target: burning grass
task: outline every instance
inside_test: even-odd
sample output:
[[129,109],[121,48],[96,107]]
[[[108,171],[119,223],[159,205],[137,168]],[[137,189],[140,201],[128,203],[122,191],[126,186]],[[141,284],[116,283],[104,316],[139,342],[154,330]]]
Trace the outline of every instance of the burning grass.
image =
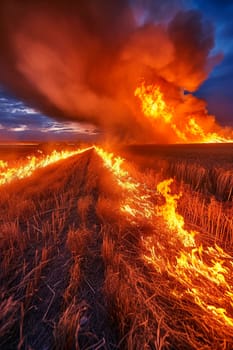
[[[4,253],[1,258],[1,298],[0,309],[4,319],[0,326],[0,343],[2,349],[11,347],[40,349],[44,346],[60,349],[184,349],[231,349],[233,341],[232,268],[232,203],[228,194],[223,203],[203,189],[206,168],[198,175],[198,171],[177,165],[176,180],[164,180],[165,171],[171,171],[171,166],[161,171],[152,167],[143,173],[128,162],[96,147],[83,154],[72,156],[62,162],[38,170],[30,177],[2,186],[0,199],[1,249]],[[223,194],[224,183],[230,183],[224,179],[220,187]]]
[[[0,219],[1,227],[1,249],[4,253],[1,258],[1,306],[4,310],[8,306],[8,312],[5,312],[4,325],[5,333],[1,335],[1,348],[8,348],[14,346],[26,347],[33,344],[36,348],[40,348],[41,342],[50,346],[53,338],[51,333],[45,341],[46,336],[50,333],[51,323],[55,322],[54,317],[58,317],[58,313],[61,302],[61,292],[67,284],[68,270],[70,263],[70,255],[72,251],[68,246],[65,250],[66,233],[71,225],[75,225],[78,219],[72,220],[73,213],[77,213],[77,199],[79,195],[88,158],[86,154],[84,159],[79,159],[77,164],[77,159],[71,158],[68,162],[61,164],[61,171],[57,172],[54,166],[39,171],[32,177],[26,180],[17,181],[2,188],[0,199],[1,215]],[[72,168],[76,169],[77,175],[70,171],[65,178],[63,173]],[[74,289],[72,279],[67,292]],[[15,335],[9,339],[5,336],[7,332]],[[77,273],[77,268],[73,267],[72,275]],[[33,339],[32,333],[36,333],[38,338]],[[43,177],[46,181],[38,181]],[[23,332],[23,337],[19,334]]]
[[[170,188],[172,180],[160,182],[157,189],[167,201],[160,203],[156,213],[156,207],[159,203],[147,189],[141,188],[139,182],[135,193],[131,193],[133,199],[130,203],[131,207],[127,210],[130,227],[115,227],[114,232],[119,232],[118,237],[113,241],[114,233],[107,228],[107,236],[103,246],[106,263],[106,292],[109,296],[109,300],[115,300],[114,311],[118,319],[123,336],[121,345],[125,348],[136,349],[151,347],[155,348],[190,349],[216,349],[224,347],[230,349],[232,342],[231,334],[232,322],[232,305],[231,301],[232,291],[232,276],[231,255],[227,254],[218,246],[213,244],[212,232],[205,231],[205,238],[203,242],[199,231],[189,231],[183,218],[177,211],[177,203],[182,195],[172,194]],[[143,196],[139,197],[137,191],[147,195],[147,207],[141,206],[141,216],[136,207],[143,202]],[[154,208],[155,212],[150,213],[155,199],[157,204]],[[224,244],[224,236],[217,242]],[[144,227],[146,214],[148,227]],[[207,212],[212,211],[206,204]],[[165,226],[161,219],[165,220]],[[221,330],[224,324],[224,332]]]

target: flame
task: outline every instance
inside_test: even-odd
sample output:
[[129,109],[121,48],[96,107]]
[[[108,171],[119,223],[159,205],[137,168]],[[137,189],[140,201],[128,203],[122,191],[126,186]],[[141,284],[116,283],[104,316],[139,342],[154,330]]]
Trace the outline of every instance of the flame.
[[184,229],[184,219],[181,215],[177,213],[177,201],[181,196],[182,194],[177,195],[177,194],[172,195],[170,186],[174,179],[170,179],[162,182],[158,184],[157,188],[158,192],[164,196],[166,203],[162,206],[159,209],[162,215],[167,223],[169,228],[173,231],[176,231],[183,242],[185,246],[194,246],[195,242],[194,238],[195,234],[193,231],[189,232]]
[[[29,176],[37,169],[78,154],[93,148],[102,160],[105,167],[113,174],[122,193],[122,201],[119,210],[132,225],[148,224],[151,228],[151,233],[141,237],[142,251],[142,258],[147,266],[158,274],[165,274],[176,281],[176,287],[166,292],[179,300],[192,301],[205,322],[211,323],[212,327],[225,327],[229,332],[233,332],[233,319],[232,315],[233,305],[233,275],[232,271],[233,265],[231,256],[218,246],[205,247],[198,243],[199,232],[189,231],[185,226],[184,218],[177,211],[178,201],[182,194],[173,194],[171,189],[172,179],[165,180],[159,183],[156,189],[152,189],[141,180],[135,178],[127,168],[124,159],[96,146],[74,151],[54,152],[49,155],[29,158],[25,164],[18,167],[8,167],[7,163],[1,162],[0,184],[11,182],[16,178],[20,179]],[[156,196],[164,200],[163,204],[158,204],[162,201],[155,200]]]
[[136,88],[135,92],[135,96],[139,97],[142,103],[142,110],[145,116],[146,116],[153,119],[160,119],[164,121],[165,123],[169,123],[172,121],[173,117],[173,110],[165,103],[163,94],[160,90],[160,87],[158,87],[151,85],[145,86],[145,82],[144,84],[143,82],[141,86]]
[[8,163],[6,161],[0,160],[0,170],[2,168],[3,169],[7,167],[8,165]]
[[92,147],[87,147],[89,148],[80,149],[73,151],[63,151],[59,152],[55,150],[50,154],[38,157],[34,156],[28,157],[26,161],[22,162],[25,164],[10,167],[7,162],[0,160],[0,185],[4,185],[4,184],[12,182],[13,180],[25,178],[31,176],[35,170],[46,167],[47,166],[70,157],[76,155],[86,152],[88,150],[92,149]]
[[146,85],[144,80],[136,89],[134,93],[136,97],[138,97],[141,102],[141,108],[144,115],[150,120],[154,123],[154,127],[158,127],[158,124],[155,124],[156,121],[159,121],[168,127],[170,127],[176,135],[176,143],[192,143],[196,142],[201,143],[228,143],[233,142],[233,139],[229,137],[228,138],[220,135],[216,132],[210,132],[205,130],[204,126],[200,125],[195,118],[196,117],[190,115],[188,120],[184,121],[182,127],[177,125],[176,120],[176,112],[174,108],[166,102],[164,95],[161,91],[160,87],[152,84],[148,85]]
[[109,169],[116,179],[118,184],[121,188],[126,194],[124,197],[124,201],[121,206],[121,211],[129,216],[134,218],[138,217],[150,219],[155,215],[154,211],[154,207],[148,199],[150,198],[150,190],[144,188],[143,184],[135,180],[124,167],[125,166],[123,158],[114,156],[114,154],[106,151],[100,148],[95,146],[95,149],[97,153],[102,159],[106,168]]
[[202,139],[202,143],[228,143],[233,142],[233,140],[229,138],[229,139],[222,137],[224,136],[219,135],[215,132],[211,133],[209,132],[205,133],[202,127],[199,125],[198,124],[194,117],[193,117],[189,120],[188,125],[186,128],[188,132],[197,137]]
[[[157,189],[165,197],[165,204],[158,208],[171,231],[169,233],[173,232],[179,240],[180,244],[175,240],[167,235],[168,248],[162,246],[161,242],[158,242],[154,235],[142,241],[147,252],[144,256],[144,260],[158,272],[166,271],[171,276],[175,278],[184,288],[181,294],[172,293],[179,299],[186,295],[192,296],[193,300],[204,312],[209,314],[209,321],[214,323],[223,324],[226,326],[233,327],[233,318],[229,315],[227,310],[232,309],[232,304],[233,288],[232,284],[233,274],[232,276],[231,256],[224,252],[219,246],[202,248],[204,247],[198,244],[194,237],[199,233],[184,229],[185,224],[184,219],[177,211],[177,202],[182,194],[171,194],[171,185],[173,181],[171,178],[158,184]],[[173,252],[174,256],[170,257],[170,252]]]
[[165,203],[162,205],[155,204],[153,198],[155,191],[149,189],[142,183],[136,180],[124,169],[125,165],[124,160],[95,146],[96,151],[102,159],[105,165],[112,173],[116,178],[119,185],[125,193],[120,209],[123,214],[125,214],[132,224],[145,220],[149,223],[155,232],[161,219],[165,222],[167,229],[163,229],[159,235],[155,233],[145,238],[141,238],[143,247],[145,252],[142,257],[147,264],[153,268],[156,272],[161,274],[165,272],[176,280],[182,287],[179,293],[175,289],[170,291],[172,295],[179,299],[190,296],[193,301],[203,312],[203,318],[215,326],[214,327],[220,326],[230,327],[232,333],[233,323],[233,319],[229,314],[228,310],[232,310],[233,304],[232,300],[233,296],[233,279],[231,262],[232,258],[217,245],[205,248],[197,243],[196,238],[200,233],[185,229],[185,222],[183,217],[177,211],[177,203],[182,194],[172,194],[171,189],[172,179],[164,180],[158,184],[156,193],[164,197]]

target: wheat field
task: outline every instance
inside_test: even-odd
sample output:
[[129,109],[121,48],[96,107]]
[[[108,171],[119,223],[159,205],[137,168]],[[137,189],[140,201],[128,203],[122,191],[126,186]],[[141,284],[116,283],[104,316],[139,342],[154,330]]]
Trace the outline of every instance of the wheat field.
[[[232,256],[233,250],[233,206],[232,145],[227,152],[220,148],[218,158],[214,149],[206,148],[201,153],[191,146],[186,150],[152,147],[148,150],[140,146],[118,150],[126,159],[123,178],[116,178],[114,171],[106,167],[98,153],[93,149],[37,170],[30,176],[21,180],[17,179],[0,187],[0,316],[0,349],[131,349],[173,349],[224,349],[231,350],[233,345],[233,305],[231,301],[233,274]],[[195,244],[186,245],[176,233],[176,228],[169,226],[161,212],[170,199],[175,203],[176,217],[184,219],[184,226],[180,227],[181,233],[199,232],[195,237]],[[173,180],[167,200],[164,192],[159,191],[158,184],[172,176]],[[136,186],[134,190],[122,187],[129,182]],[[153,213],[147,215],[149,208]]]

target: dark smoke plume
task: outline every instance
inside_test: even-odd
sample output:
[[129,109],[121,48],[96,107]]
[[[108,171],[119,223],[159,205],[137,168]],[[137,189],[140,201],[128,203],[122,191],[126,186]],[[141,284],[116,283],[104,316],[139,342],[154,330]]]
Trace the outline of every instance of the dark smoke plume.
[[[41,0],[34,1],[26,0],[2,0],[0,14],[0,81],[19,97],[48,115],[57,119],[92,123],[110,135],[130,140],[145,141],[156,141],[160,137],[158,130],[152,130],[146,120],[142,118],[134,93],[135,88],[142,77],[151,82],[157,82],[179,109],[179,104],[183,104],[181,93],[181,88],[194,92],[208,75],[218,58],[209,56],[214,45],[213,30],[210,24],[204,22],[199,11],[180,11],[168,22],[158,23],[158,14],[159,8],[165,19],[163,1],[157,1],[154,7],[151,1],[145,2],[136,1],[135,7],[126,0],[111,1],[107,0],[70,1],[64,0],[51,1]],[[196,110],[194,97],[191,102],[186,104],[187,108]],[[141,11],[145,11],[144,22],[139,24],[138,19]],[[182,118],[189,112],[180,108]],[[171,0],[173,16],[176,1]],[[201,106],[203,112],[205,115],[205,106]]]

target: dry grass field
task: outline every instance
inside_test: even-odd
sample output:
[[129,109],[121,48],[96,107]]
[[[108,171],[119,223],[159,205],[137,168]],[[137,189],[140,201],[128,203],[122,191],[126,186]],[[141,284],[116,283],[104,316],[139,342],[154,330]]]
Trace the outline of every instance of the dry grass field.
[[118,151],[126,158],[126,162],[97,148],[92,149],[37,170],[29,177],[0,186],[0,350],[23,349],[47,350],[52,349],[122,349],[137,350],[148,349],[187,350],[191,349],[213,350],[233,348],[233,200],[233,145],[195,146],[136,146]]

